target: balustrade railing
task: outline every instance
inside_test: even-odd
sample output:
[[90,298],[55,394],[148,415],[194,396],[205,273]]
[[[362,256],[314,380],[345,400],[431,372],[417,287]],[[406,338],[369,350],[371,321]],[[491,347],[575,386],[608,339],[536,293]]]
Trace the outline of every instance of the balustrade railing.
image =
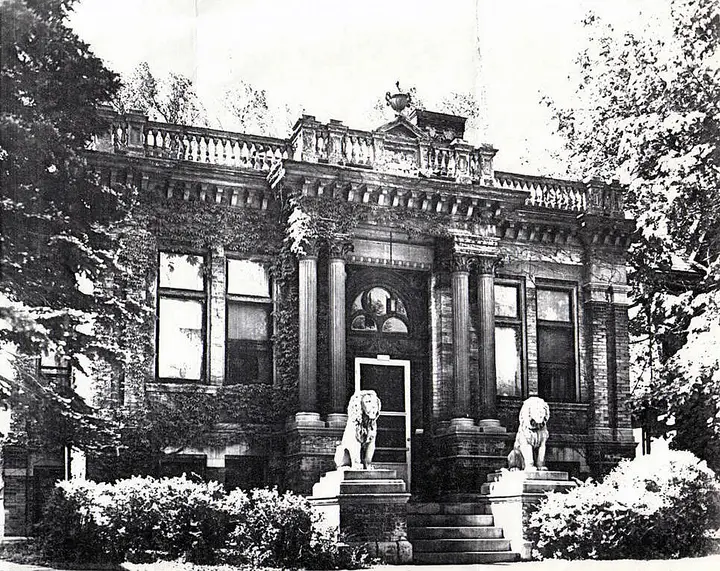
[[299,161],[355,166],[402,175],[433,177],[529,193],[525,203],[529,206],[574,212],[590,212],[622,217],[622,189],[596,180],[579,182],[494,171],[492,161],[496,150],[487,145],[475,148],[463,141],[457,139],[450,143],[441,143],[430,138],[403,139],[381,131],[362,131],[348,128],[337,120],[324,124],[305,114],[298,122],[290,139],[284,139],[236,133],[206,128],[184,126],[150,121],[142,114],[130,113],[124,115],[104,110],[112,125],[110,136],[99,139],[94,146],[99,150],[129,153],[174,160],[268,171],[278,162],[291,157]]
[[527,200],[528,205],[564,210],[583,212],[587,205],[587,189],[585,184],[581,182],[527,176],[496,171],[495,176],[496,185],[501,188],[528,191],[530,195]]
[[186,126],[150,121],[140,114],[131,113],[124,115],[106,112],[111,124],[110,139],[97,141],[95,147],[101,150],[136,153],[149,157],[163,158],[224,166],[248,168],[261,171],[269,171],[276,162],[289,157],[288,144],[285,139],[242,134],[206,128]]

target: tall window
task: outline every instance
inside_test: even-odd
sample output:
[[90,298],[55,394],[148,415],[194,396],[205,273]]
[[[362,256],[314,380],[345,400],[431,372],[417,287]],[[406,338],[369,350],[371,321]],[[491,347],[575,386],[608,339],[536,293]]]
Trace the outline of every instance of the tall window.
[[495,342],[496,364],[496,383],[498,395],[522,397],[523,355],[523,338],[522,315],[520,300],[520,288],[518,284],[508,284],[496,283],[494,287],[495,305]]
[[203,379],[204,365],[205,307],[206,301],[203,257],[199,255],[164,252],[159,253],[159,279],[157,361],[157,377],[164,380],[198,381]]
[[272,358],[270,344],[272,303],[269,276],[264,266],[254,261],[227,259],[227,320],[225,385],[245,384],[272,384]]
[[538,372],[539,394],[543,399],[558,401],[572,401],[576,400],[575,345],[574,316],[573,290],[564,289],[537,288]]

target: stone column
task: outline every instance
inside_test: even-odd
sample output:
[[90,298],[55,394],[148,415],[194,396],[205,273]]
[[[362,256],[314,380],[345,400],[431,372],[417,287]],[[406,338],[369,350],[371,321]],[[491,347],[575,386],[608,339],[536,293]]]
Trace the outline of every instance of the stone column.
[[226,372],[225,363],[226,329],[226,278],[225,274],[226,260],[224,249],[221,245],[216,245],[213,249],[210,264],[211,277],[210,284],[210,309],[211,315],[209,331],[209,345],[206,358],[208,363],[209,385],[222,386]]
[[346,239],[340,238],[329,244],[329,269],[328,273],[329,287],[329,312],[328,316],[329,336],[329,347],[331,411],[327,419],[330,425],[344,426],[346,421],[345,411],[347,403],[346,364],[346,314],[345,281],[346,277],[345,264],[345,258],[353,245]]
[[468,418],[470,414],[469,344],[469,267],[470,257],[456,254],[453,258],[452,272],[453,352],[454,388],[454,400],[453,417],[458,418]]
[[495,335],[495,311],[494,288],[494,274],[498,259],[494,257],[479,256],[478,261],[478,315],[479,369],[479,376],[481,399],[481,419],[497,419],[496,394]]
[[307,253],[300,258],[299,263],[299,396],[300,412],[305,413],[316,413],[317,407],[317,388],[316,384],[317,370],[317,252],[314,244],[312,247],[306,247]]

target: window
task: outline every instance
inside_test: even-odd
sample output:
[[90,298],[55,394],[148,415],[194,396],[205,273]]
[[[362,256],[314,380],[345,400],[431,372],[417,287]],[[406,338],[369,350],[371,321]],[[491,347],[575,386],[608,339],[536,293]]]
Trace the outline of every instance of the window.
[[539,396],[547,400],[556,401],[575,401],[576,395],[574,308],[573,290],[564,289],[537,288],[538,372]]
[[266,268],[261,264],[247,260],[227,259],[227,320],[226,343],[226,368],[225,385],[248,384],[272,384],[272,358],[270,346],[272,302],[270,292],[270,282]]
[[350,328],[354,331],[360,331],[390,333],[409,333],[408,316],[404,303],[394,294],[382,287],[371,287],[358,295],[353,302],[351,309],[350,322]]
[[159,379],[190,381],[198,381],[204,378],[204,365],[205,307],[206,301],[204,271],[204,261],[201,255],[160,252],[159,259],[159,279],[157,359],[157,375]]
[[496,383],[498,395],[522,397],[523,358],[523,327],[519,285],[510,283],[496,283],[494,287],[495,305],[495,345],[496,367]]

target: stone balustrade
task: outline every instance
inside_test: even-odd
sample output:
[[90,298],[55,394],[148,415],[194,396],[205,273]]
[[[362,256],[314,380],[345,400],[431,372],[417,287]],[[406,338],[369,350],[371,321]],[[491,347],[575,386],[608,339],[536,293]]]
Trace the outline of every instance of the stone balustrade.
[[616,217],[623,217],[623,198],[622,189],[617,185],[609,185],[601,180],[592,178],[582,182],[530,176],[496,171],[494,174],[495,186],[502,189],[521,190],[529,191],[530,195],[527,200],[527,205],[560,210],[601,214]]
[[96,140],[92,149],[100,151],[248,169],[269,172],[276,163],[289,158],[303,162],[331,164],[370,169],[391,174],[438,179],[530,193],[526,201],[527,206],[573,212],[598,214],[614,217],[623,217],[622,191],[618,185],[609,185],[600,180],[591,179],[581,182],[493,171],[493,158],[497,150],[489,145],[474,147],[460,139],[442,143],[422,133],[416,137],[400,136],[392,131],[363,131],[350,128],[335,120],[325,124],[306,114],[297,121],[290,137],[286,139],[243,134],[207,128],[186,126],[150,121],[143,114],[134,112],[120,114],[104,107],[103,113],[112,125],[109,134]]
[[143,115],[138,113],[129,113],[122,115],[104,109],[105,116],[111,121],[111,129],[108,137],[101,137],[95,143],[96,150],[202,163],[223,166],[248,168],[260,171],[269,171],[274,164],[289,157],[287,141],[283,139],[235,133],[220,130],[150,121]]

